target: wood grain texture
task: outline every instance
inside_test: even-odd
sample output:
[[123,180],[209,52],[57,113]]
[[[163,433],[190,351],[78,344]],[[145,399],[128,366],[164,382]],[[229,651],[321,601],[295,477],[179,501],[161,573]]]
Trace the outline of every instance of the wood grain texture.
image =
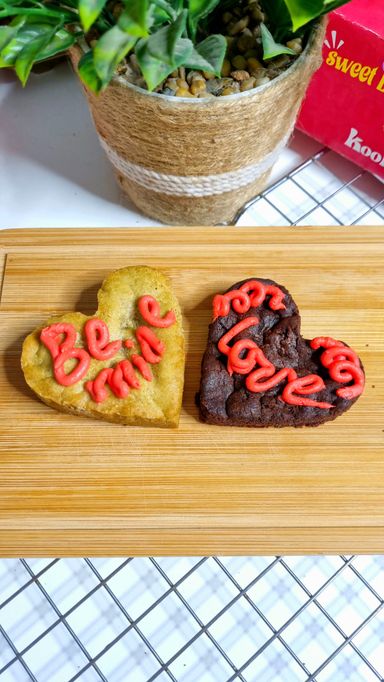
[[[384,550],[384,360],[383,275],[384,235],[381,228],[299,228],[247,228],[104,230],[17,230],[0,232],[0,261],[3,265],[0,309],[1,343],[0,396],[0,556],[165,555],[316,553],[376,553]],[[170,276],[183,310],[188,349],[184,402],[180,428],[176,431],[119,426],[60,414],[40,403],[26,386],[19,365],[22,338],[52,314],[74,309],[90,314],[95,310],[97,288],[111,270],[132,264],[145,264],[161,268]],[[302,332],[308,338],[322,334],[342,338],[360,354],[367,373],[367,390],[352,410],[334,422],[314,429],[259,430],[211,426],[199,423],[194,398],[199,385],[201,359],[207,336],[213,294],[248,276],[269,277],[287,286],[300,308],[303,317]]]

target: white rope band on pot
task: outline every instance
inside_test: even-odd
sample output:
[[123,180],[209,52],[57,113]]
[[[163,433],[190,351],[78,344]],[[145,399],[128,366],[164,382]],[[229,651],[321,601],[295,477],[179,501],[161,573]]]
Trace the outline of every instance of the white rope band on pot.
[[271,152],[264,157],[261,161],[236,170],[207,176],[180,176],[156,172],[140,165],[135,164],[123,158],[99,135],[99,140],[109,159],[116,169],[129,180],[158,193],[176,196],[193,197],[201,197],[222,194],[245,186],[256,180],[272,167],[287,144],[294,126]]

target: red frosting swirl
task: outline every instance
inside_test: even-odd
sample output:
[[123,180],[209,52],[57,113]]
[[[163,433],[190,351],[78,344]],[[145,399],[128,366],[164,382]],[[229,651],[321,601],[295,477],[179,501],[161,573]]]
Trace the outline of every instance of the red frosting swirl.
[[133,364],[140,372],[145,380],[152,381],[153,377],[151,370],[145,359],[141,356],[136,354],[131,355],[131,360]]
[[335,381],[343,384],[353,382],[353,384],[344,388],[340,388],[336,390],[336,394],[343,399],[351,400],[362,394],[365,384],[365,378],[359,358],[355,352],[340,341],[335,340],[330,337],[317,337],[310,342],[311,347],[316,350],[322,347],[326,349],[320,357],[321,364],[328,369],[330,377]]
[[122,341],[120,340],[109,342],[110,335],[109,330],[105,322],[97,318],[87,319],[84,329],[89,352],[95,359],[102,360],[106,360],[112,358],[122,348]]
[[258,307],[264,302],[267,296],[271,297],[269,301],[269,307],[275,311],[286,309],[286,307],[283,303],[285,296],[284,292],[275,285],[264,284],[258,280],[250,280],[241,285],[239,289],[231,290],[224,294],[218,294],[214,296],[213,303],[213,321],[219,317],[228,315],[231,305],[234,311],[239,314],[244,314],[248,312],[251,307]]
[[242,285],[241,285],[240,290],[247,293],[250,297],[251,307],[257,307],[262,304],[268,295],[271,296],[269,303],[269,307],[274,311],[286,309],[286,307],[283,302],[285,295],[281,289],[274,285],[264,284],[257,280],[250,280]]
[[149,295],[145,295],[139,299],[138,304],[139,311],[145,321],[152,326],[160,328],[166,328],[175,323],[176,319],[174,311],[167,312],[165,316],[161,318],[160,311],[160,305],[156,299]]
[[[73,385],[82,379],[87,373],[90,363],[90,357],[86,350],[73,347],[76,341],[77,335],[75,327],[69,323],[57,323],[43,329],[40,334],[40,339],[50,352],[53,360],[53,371],[55,379],[60,385],[67,386]],[[78,362],[71,372],[66,374],[64,366],[66,361],[75,358]],[[64,334],[64,339],[60,343],[59,338]]]
[[[274,387],[287,378],[289,382],[295,380],[297,376],[296,372],[291,368],[284,368],[276,372],[275,366],[270,362],[269,366],[261,367],[260,369],[256,370],[249,375],[246,380],[246,387],[252,392],[257,393],[264,392]],[[262,379],[267,379],[263,381],[259,381]]]
[[[265,357],[261,350],[253,340],[249,339],[243,339],[238,341],[229,349],[228,358],[228,363],[227,368],[230,375],[232,375],[234,371],[239,374],[247,374],[252,370],[256,363],[263,364],[263,360]],[[243,351],[247,351],[246,357],[240,357]]]
[[[43,329],[40,334],[40,339],[52,356],[54,377],[58,383],[64,386],[70,386],[81,380],[86,374],[90,365],[90,355],[100,361],[110,360],[123,346],[123,340],[110,341],[109,329],[105,322],[97,318],[86,320],[84,332],[89,353],[84,349],[75,347],[77,332],[72,324],[63,322],[57,323]],[[115,396],[122,399],[128,396],[130,389],[140,389],[140,383],[134,368],[138,370],[146,381],[152,381],[153,377],[149,364],[159,364],[166,350],[165,345],[148,326],[139,326],[135,333],[142,355],[132,354],[130,359],[122,360],[113,367],[100,369],[95,379],[85,382],[85,388],[95,402],[100,403],[108,397],[107,384]],[[161,318],[159,303],[151,296],[142,296],[138,302],[139,311],[147,323],[154,327],[167,328],[176,322],[175,312],[170,311]],[[69,373],[65,372],[64,364],[71,359],[77,360],[77,364]],[[124,341],[124,348],[131,350],[136,343],[130,338]]]
[[[240,339],[231,346],[229,344],[235,336],[259,323],[258,317],[250,316],[241,320],[222,336],[218,342],[218,350],[227,357],[227,370],[230,375],[234,373],[246,376],[245,385],[250,392],[259,393],[267,391],[286,380],[280,400],[291,405],[313,407],[320,409],[330,409],[334,407],[331,403],[316,401],[305,396],[313,395],[325,389],[325,383],[319,375],[313,374],[298,378],[295,369],[288,367],[277,371],[273,363],[268,360],[259,346],[251,338]],[[345,399],[352,399],[360,395],[364,387],[364,375],[359,359],[354,351],[341,342],[328,337],[317,337],[310,342],[312,349],[317,350],[321,348],[325,349],[320,358],[322,365],[328,369],[330,378],[339,383],[349,383],[353,381],[352,385],[335,390],[338,396]],[[229,314],[231,301],[234,310],[240,314],[245,313],[251,307],[257,307],[265,300],[266,294],[271,296],[269,304],[272,310],[277,310],[285,308],[282,302],[285,294],[277,287],[272,285],[264,285],[256,279],[247,282],[238,290],[232,290],[224,295],[216,295],[213,300],[214,318]]]
[[291,405],[314,407],[324,409],[330,409],[334,407],[331,403],[320,402],[307,398],[300,397],[303,396],[317,393],[326,388],[323,379],[319,376],[315,374],[311,374],[300,378],[297,378],[291,381],[284,387],[281,399],[285,402]]
[[[72,348],[59,353],[54,360],[53,368],[55,379],[60,385],[67,386],[73,385],[82,379],[87,373],[90,363],[90,356],[84,349],[78,348]],[[70,373],[66,374],[64,367],[65,362],[71,359],[75,359],[79,361]]]
[[146,361],[152,364],[156,364],[160,362],[165,350],[165,344],[159,339],[157,337],[153,331],[147,327],[143,326],[137,328],[135,334],[140,346],[142,355]]
[[[71,324],[67,323],[57,323],[43,329],[40,334],[40,339],[49,351],[53,359],[54,359],[62,352],[72,349],[76,343],[77,333],[75,327]],[[61,335],[64,335],[64,340],[59,340]]]
[[258,324],[259,320],[257,317],[250,316],[250,317],[245,318],[232,327],[226,334],[221,337],[218,343],[218,348],[222,354],[228,355],[230,351],[230,346],[228,346],[229,341],[230,341],[238,334],[250,327]]
[[93,381],[86,381],[85,388],[89,393],[93,401],[100,403],[108,397],[108,393],[104,385],[108,384],[111,390],[116,397],[122,399],[127,397],[131,388],[140,389],[140,384],[134,372],[131,362],[128,360],[122,360],[113,368],[105,368],[101,370]]

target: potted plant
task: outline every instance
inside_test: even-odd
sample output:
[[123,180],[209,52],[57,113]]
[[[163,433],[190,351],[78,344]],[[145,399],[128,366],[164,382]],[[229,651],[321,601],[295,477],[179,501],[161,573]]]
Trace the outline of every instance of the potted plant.
[[185,224],[216,224],[230,222],[240,207],[263,189],[273,164],[290,137],[309,79],[320,64],[326,13],[343,4],[345,0],[0,0],[0,67],[13,67],[24,85],[33,65],[67,51],[82,82],[101,143],[113,165],[119,182],[124,191],[143,212],[166,223]]

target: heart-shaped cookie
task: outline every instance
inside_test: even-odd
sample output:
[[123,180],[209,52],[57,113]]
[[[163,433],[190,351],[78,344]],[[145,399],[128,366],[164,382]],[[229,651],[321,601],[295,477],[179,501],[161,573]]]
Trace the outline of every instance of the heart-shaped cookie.
[[256,427],[315,426],[336,418],[351,407],[363,390],[365,377],[362,365],[355,352],[344,343],[328,337],[318,337],[310,341],[303,339],[300,333],[301,321],[299,311],[287,289],[271,280],[254,278],[237,283],[224,294],[213,298],[213,321],[210,326],[207,348],[202,361],[202,373],[199,399],[201,420],[212,424]]
[[24,341],[21,362],[26,381],[35,393],[47,404],[61,411],[125,424],[177,427],[181,408],[184,377],[184,340],[180,307],[166,276],[157,270],[144,266],[124,268],[114,272],[104,281],[98,293],[98,310],[94,316],[89,317],[75,311],[49,320],[44,326],[33,331]]

